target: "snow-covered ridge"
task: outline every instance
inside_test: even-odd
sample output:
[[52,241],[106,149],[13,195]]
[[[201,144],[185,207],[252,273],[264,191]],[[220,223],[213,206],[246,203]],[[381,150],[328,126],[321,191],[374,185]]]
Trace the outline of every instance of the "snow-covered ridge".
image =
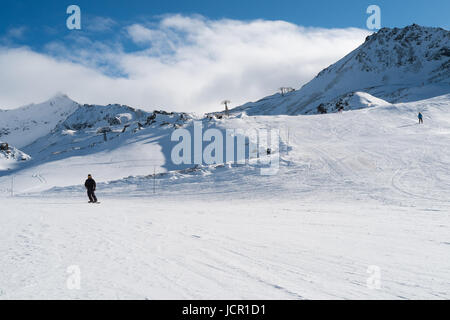
[[[372,81],[376,82],[380,80],[384,83],[405,83],[418,84],[418,82],[443,82],[450,83],[450,32],[440,28],[430,28],[413,25],[401,29],[397,28],[385,28],[367,37],[365,43],[335,64],[325,69],[318,74],[316,79],[325,78],[327,74],[342,72],[347,73],[356,71],[369,73],[382,74],[382,78],[375,76]],[[389,69],[396,69],[402,72],[388,74]],[[330,88],[338,84],[331,83]]]
[[[421,100],[445,94],[450,92],[450,32],[440,28],[430,28],[414,25],[403,28],[383,28],[378,32],[368,37],[362,45],[334,64],[323,70],[311,81],[298,90],[283,95],[277,94],[264,98],[256,102],[251,102],[231,110],[232,114],[244,111],[249,115],[272,115],[285,114],[289,115],[322,113],[317,108],[322,104],[331,106],[333,101],[352,92],[364,92],[390,103],[405,102]],[[349,105],[346,110],[360,108]],[[332,108],[326,112],[337,111]]]
[[99,129],[104,128],[117,129],[119,128],[125,131],[128,127],[135,125],[136,128],[141,128],[152,124],[158,121],[161,125],[166,124],[176,125],[181,123],[183,119],[190,117],[185,113],[179,113],[160,111],[149,112],[123,105],[114,104],[105,106],[97,105],[86,105],[81,106],[65,120],[56,127],[53,132],[65,129],[75,131],[90,129],[95,128]]
[[29,155],[14,147],[5,142],[0,141],[0,170],[6,170],[14,168],[18,163],[19,162],[30,160],[31,158]]
[[391,105],[387,101],[377,98],[367,93],[363,92],[350,92],[334,99],[328,102],[320,104],[316,110],[320,113],[337,112],[347,110],[356,110],[380,106],[384,106]]
[[65,95],[59,94],[45,102],[37,104],[32,104],[11,110],[0,110],[0,139],[7,142],[11,145],[22,148],[31,143],[38,138],[48,134],[57,125],[63,121],[79,107],[79,104],[73,101]]
[[164,134],[165,129],[182,127],[184,123],[190,120],[191,116],[185,113],[158,111],[149,112],[123,105],[115,104],[106,106],[85,104],[78,107],[68,118],[61,122],[49,133],[25,147],[25,151],[32,155],[37,162],[60,159],[80,155],[91,155],[108,150],[114,154],[113,150],[117,151],[124,147],[131,147],[140,134]]
[[54,185],[70,185],[76,183],[89,172],[94,174],[99,182],[105,180],[118,179],[129,175],[148,174],[155,165],[160,170],[166,163],[169,154],[170,136],[173,130],[187,125],[192,120],[192,116],[186,113],[168,112],[160,110],[149,112],[123,105],[115,104],[105,106],[97,105],[78,105],[66,118],[61,120],[52,128],[22,149],[33,158],[29,161],[16,163],[13,172],[0,169],[0,176],[14,175],[17,189],[21,188],[23,183],[28,184],[27,189],[46,189]]
[[[15,184],[18,189],[25,183],[31,189],[46,189],[53,185],[68,185],[76,183],[89,172],[95,174],[99,181],[123,178],[124,176],[150,173],[149,168],[165,166],[171,133],[175,129],[188,125],[192,118],[190,114],[157,110],[149,112],[123,105],[113,104],[104,106],[75,103],[66,96],[60,95],[46,102],[19,108],[17,112],[5,112],[10,117],[4,121],[7,126],[13,121],[24,126],[25,130],[30,132],[27,139],[19,139],[22,133],[17,129],[8,133],[4,140],[11,145],[11,141],[22,141],[24,155],[31,156],[30,161],[19,161],[7,160],[8,164],[0,167],[0,178],[10,175],[15,175]],[[44,120],[35,126],[26,126],[27,122],[33,124],[32,115]],[[65,112],[59,113],[63,108]],[[125,166],[126,170],[121,169]]]

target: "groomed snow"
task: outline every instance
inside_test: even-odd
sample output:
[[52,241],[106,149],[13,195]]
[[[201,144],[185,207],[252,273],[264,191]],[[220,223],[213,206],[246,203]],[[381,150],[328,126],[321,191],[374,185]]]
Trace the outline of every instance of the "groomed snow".
[[[417,102],[378,106],[372,108],[327,115],[242,117],[213,121],[211,125],[221,128],[280,128],[282,141],[280,148],[281,163],[278,175],[261,176],[257,166],[206,166],[194,171],[167,172],[152,179],[153,165],[141,166],[143,176],[128,177],[136,158],[133,152],[119,152],[123,148],[131,148],[130,144],[113,144],[121,158],[119,162],[112,161],[103,147],[93,154],[69,157],[53,162],[45,162],[16,173],[16,197],[8,197],[11,175],[0,176],[1,203],[0,264],[0,298],[28,298],[197,299],[450,299],[450,294],[450,95]],[[135,150],[152,150],[147,159],[156,156],[167,162],[167,138],[162,138],[168,129],[160,127],[158,136],[150,126],[126,141],[134,141]],[[89,205],[82,186],[90,162],[94,157],[105,170],[97,174],[99,205]],[[65,284],[68,278],[67,267],[77,265],[81,272],[81,290],[69,290]],[[381,289],[370,289],[367,284],[369,266],[379,266]],[[418,110],[425,115],[425,124],[418,126],[416,117]],[[159,172],[166,172],[167,165],[162,163]],[[79,181],[72,187],[64,181]]]
[[[7,299],[221,299],[448,299],[450,276],[448,206],[436,205],[408,206],[384,205],[374,201],[340,200],[329,201],[325,198],[282,200],[233,200],[221,201],[210,195],[188,199],[161,198],[150,194],[146,197],[117,199],[103,196],[101,205],[88,205],[85,198],[26,198],[2,200],[2,205],[10,208],[0,214],[1,232],[1,258],[0,298]],[[366,287],[368,266],[377,265],[381,272],[381,288],[377,290]],[[71,274],[67,273],[67,267],[77,265],[80,271],[80,290],[68,290],[66,283]]]

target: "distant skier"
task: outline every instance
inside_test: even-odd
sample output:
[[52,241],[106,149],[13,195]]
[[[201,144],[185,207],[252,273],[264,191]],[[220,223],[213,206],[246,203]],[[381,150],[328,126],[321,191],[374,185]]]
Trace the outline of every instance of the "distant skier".
[[94,179],[92,177],[90,173],[88,176],[88,178],[85,182],[85,187],[87,190],[87,194],[89,199],[89,203],[97,203],[97,199],[95,193],[96,187],[96,183]]
[[422,116],[421,112],[418,113],[419,124],[423,124],[423,114]]

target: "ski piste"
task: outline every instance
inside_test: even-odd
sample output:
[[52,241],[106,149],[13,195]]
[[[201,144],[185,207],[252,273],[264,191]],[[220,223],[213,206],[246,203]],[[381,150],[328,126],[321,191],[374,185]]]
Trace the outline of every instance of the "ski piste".
[[[47,101],[0,113],[0,141],[9,145],[0,145],[1,250],[0,299],[159,299],[449,299],[450,268],[449,233],[450,96],[448,70],[448,30],[411,26],[406,28],[388,29],[370,36],[360,47],[317,75],[312,81],[296,91],[284,91],[238,107],[204,114],[145,109],[116,104],[92,105],[75,101],[61,93]],[[260,175],[264,164],[252,160],[245,163],[175,164],[171,159],[173,131],[184,128],[196,140],[195,124],[201,124],[202,135],[209,129],[218,129],[226,139],[227,130],[279,129],[279,146],[256,151],[280,160],[276,175]],[[87,208],[84,181],[91,172],[101,193],[102,206]],[[80,289],[67,290],[68,267],[78,267],[81,275]],[[418,112],[423,113],[424,125],[417,125]]]

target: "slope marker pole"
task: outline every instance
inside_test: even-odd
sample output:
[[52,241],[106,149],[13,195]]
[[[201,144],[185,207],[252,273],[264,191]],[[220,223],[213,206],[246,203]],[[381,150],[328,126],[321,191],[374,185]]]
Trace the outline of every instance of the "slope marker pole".
[[154,169],[153,182],[153,192],[155,195],[156,191],[155,188],[156,190],[156,168],[154,165]]
[[286,147],[287,155],[289,155],[289,140],[290,134],[289,127],[287,127],[287,145]]
[[12,175],[11,178],[11,197],[14,197],[14,175]]

